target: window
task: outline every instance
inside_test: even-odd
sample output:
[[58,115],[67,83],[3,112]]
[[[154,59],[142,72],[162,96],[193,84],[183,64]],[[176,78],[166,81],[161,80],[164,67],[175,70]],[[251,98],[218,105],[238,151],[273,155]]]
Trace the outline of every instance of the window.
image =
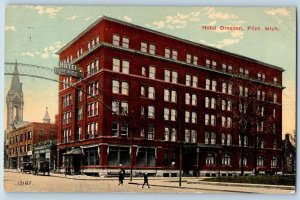
[[185,93],[185,103],[186,105],[190,105],[191,101],[191,95],[189,93]]
[[198,57],[197,56],[193,56],[193,63],[194,65],[198,65]]
[[123,60],[122,63],[122,72],[125,74],[129,74],[129,62],[125,60]]
[[171,141],[175,142],[177,139],[177,129],[176,128],[172,128],[171,137]]
[[127,82],[122,82],[121,84],[122,90],[121,90],[123,95],[128,95],[129,93],[129,86]]
[[128,136],[128,124],[127,123],[123,123],[121,127],[121,136]]
[[120,72],[120,60],[115,58],[113,58],[113,71],[118,72]]
[[186,86],[191,86],[191,75],[186,75]]
[[215,98],[205,97],[205,108],[217,109],[216,108],[216,99]]
[[150,66],[149,69],[149,78],[154,79],[155,79],[155,67],[154,66]]
[[215,115],[213,115],[205,114],[205,125],[209,125],[214,126],[216,125],[216,119]]
[[211,132],[205,132],[205,144],[211,144],[215,145],[216,143],[216,133],[214,132],[209,133]]
[[[248,137],[246,136],[244,136],[244,147],[247,147],[248,145]],[[239,146],[241,146],[242,142],[242,137],[243,136],[239,135]]]
[[147,51],[147,43],[143,42],[141,42],[141,51],[146,53]]
[[148,125],[148,138],[149,140],[153,140],[154,138],[155,129],[154,125]]
[[168,108],[164,108],[164,120],[169,120],[170,118],[170,110]]
[[215,165],[215,155],[210,153],[208,155],[207,153],[206,160],[206,165]]
[[195,112],[191,112],[191,123],[197,123],[197,113]]
[[192,79],[192,87],[193,87],[197,88],[198,86],[198,77],[197,76],[193,76]]
[[272,168],[276,168],[277,166],[277,157],[273,156],[271,160],[271,166]]
[[264,158],[263,157],[259,155],[257,158],[257,166],[259,167],[263,167],[264,165]]
[[172,71],[172,83],[177,83],[178,81],[178,73],[174,71]]
[[88,86],[88,97],[94,96],[98,95],[98,89],[99,91],[98,86],[99,86],[98,81],[97,81],[90,83]]
[[197,131],[195,130],[191,130],[191,141],[192,143],[196,143],[197,141]]
[[165,89],[164,92],[164,101],[166,101],[176,103],[177,101],[177,92],[173,90],[169,90]]
[[169,127],[165,127],[164,130],[164,139],[165,141],[169,141],[170,129]]
[[277,93],[273,94],[273,103],[277,103],[277,94],[275,94]]
[[63,108],[70,106],[72,103],[72,94],[68,94],[62,97],[63,104]]
[[169,82],[170,82],[171,72],[168,70],[164,70],[164,81]]
[[126,102],[121,102],[121,114],[123,115],[127,115],[128,113],[128,109],[129,111],[128,107],[128,103]]
[[211,61],[208,59],[206,59],[206,63],[205,61],[206,67],[210,67]]
[[217,83],[215,80],[206,79],[206,88],[205,86],[206,90],[216,91]]
[[148,98],[153,99],[155,99],[155,88],[153,87],[149,87],[148,90]]
[[155,55],[155,52],[156,48],[154,44],[150,44],[150,45],[149,49],[150,48],[149,52],[150,54]]
[[227,134],[227,146],[231,146],[232,144],[232,135],[231,134]]
[[142,127],[140,129],[140,135],[141,137],[145,137],[145,129],[146,128]]
[[276,84],[278,83],[277,77],[274,77],[273,79],[273,83]]
[[112,92],[116,94],[118,94],[120,89],[119,82],[120,81],[112,80]]
[[122,40],[122,47],[127,48],[129,48],[129,38],[125,37],[123,37]]
[[227,68],[227,65],[223,63],[222,66],[222,72],[226,72]]
[[143,66],[142,67],[142,76],[147,76],[146,68]]
[[276,116],[276,110],[277,109],[273,108],[273,115],[274,119]]
[[185,142],[190,142],[190,130],[186,129],[185,130]]
[[148,118],[154,119],[155,117],[155,107],[153,106],[148,106]]
[[222,165],[227,166],[231,166],[231,156],[228,154],[223,154],[222,157]]
[[[245,156],[243,156],[243,166],[247,166],[247,157]],[[240,156],[239,162],[239,166],[241,166],[241,161],[242,161]]]
[[171,49],[167,48],[165,50],[165,56],[166,58],[170,58],[170,50]]
[[[129,86],[128,82],[123,82],[115,80],[112,80],[112,93],[117,94],[128,95],[129,93]],[[120,87],[121,84],[121,89]]]
[[77,127],[77,131],[76,138],[77,140],[81,140],[82,139],[81,134],[82,136],[82,128],[81,127]]
[[212,69],[216,69],[217,65],[217,62],[216,61],[212,61]]
[[98,72],[99,70],[99,61],[97,58],[96,60],[92,62],[87,65],[87,76],[90,76]]
[[171,109],[171,121],[176,121],[177,119],[177,111],[175,109]]
[[77,98],[78,102],[81,102],[82,100],[82,92],[83,94],[81,87],[78,92],[78,94]]
[[192,94],[192,105],[197,106],[197,95],[196,94]]
[[85,138],[90,139],[91,139],[95,137],[97,137],[98,133],[98,122],[94,122],[87,124],[87,137]]
[[191,63],[191,58],[192,58],[191,54],[187,54],[186,57],[186,61],[187,63]]
[[82,119],[82,107],[79,107],[77,110],[77,119],[80,120]]
[[113,45],[115,45],[119,46],[120,44],[120,36],[116,34],[114,34],[113,37]]
[[190,122],[190,112],[189,111],[185,111],[185,122],[188,123]]
[[177,50],[173,50],[172,53],[172,59],[177,60]]
[[112,136],[117,137],[119,133],[119,124],[116,122],[112,122]]

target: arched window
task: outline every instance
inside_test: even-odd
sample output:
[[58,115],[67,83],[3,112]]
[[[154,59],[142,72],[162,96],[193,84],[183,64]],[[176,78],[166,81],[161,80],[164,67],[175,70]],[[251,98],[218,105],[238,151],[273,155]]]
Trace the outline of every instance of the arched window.
[[215,154],[209,153],[208,153],[206,157],[206,165],[215,165]]
[[222,165],[227,166],[231,166],[231,156],[228,154],[223,154],[222,157]]
[[275,156],[273,156],[271,162],[271,167],[275,168],[276,166],[277,168],[277,157]]
[[[247,156],[244,155],[243,158],[243,166],[247,166],[248,162],[247,163],[248,159],[247,161]],[[241,167],[241,157],[239,160],[239,164]]]
[[257,159],[257,166],[261,167],[264,166],[264,158],[262,156],[258,156]]

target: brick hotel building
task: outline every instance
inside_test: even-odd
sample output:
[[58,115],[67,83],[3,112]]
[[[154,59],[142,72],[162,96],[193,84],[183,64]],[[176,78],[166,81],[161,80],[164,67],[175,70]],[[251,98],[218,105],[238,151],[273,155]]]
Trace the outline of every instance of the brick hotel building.
[[[182,155],[182,167],[184,175],[214,175],[218,173],[229,175],[240,173],[241,141],[244,141],[244,169],[246,174],[253,172],[254,166],[261,172],[281,170],[282,88],[282,68],[218,49],[199,44],[115,19],[104,16],[92,24],[58,52],[59,60],[76,65],[83,74],[82,79],[60,75],[59,94],[58,132],[57,139],[58,157],[57,164],[62,172],[68,164],[74,172],[95,173],[101,175],[115,173],[120,169],[120,165],[127,170],[133,165],[133,174],[146,171],[161,176],[178,176],[180,165],[180,155]],[[267,129],[262,121],[257,121],[257,135],[246,134],[242,140],[237,118],[235,113],[242,112],[241,105],[235,103],[237,99],[247,98],[251,90],[255,90],[255,100],[262,116],[272,119],[272,129]],[[254,156],[254,147],[257,152]]]

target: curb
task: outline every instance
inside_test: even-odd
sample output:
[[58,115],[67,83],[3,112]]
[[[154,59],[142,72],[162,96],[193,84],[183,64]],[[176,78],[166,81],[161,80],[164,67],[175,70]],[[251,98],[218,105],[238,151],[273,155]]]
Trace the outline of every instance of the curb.
[[212,185],[227,186],[231,186],[246,187],[263,188],[272,188],[276,189],[291,190],[295,190],[295,186],[291,186],[277,185],[273,185],[259,184],[255,184],[239,183],[235,183],[221,182],[217,182],[199,181],[187,181],[187,184],[203,184]]

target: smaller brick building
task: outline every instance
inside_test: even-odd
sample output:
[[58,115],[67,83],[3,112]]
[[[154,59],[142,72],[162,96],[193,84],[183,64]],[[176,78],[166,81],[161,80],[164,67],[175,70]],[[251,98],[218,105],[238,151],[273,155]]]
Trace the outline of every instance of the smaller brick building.
[[[7,139],[8,137],[8,162],[9,168],[13,168],[15,169],[20,167],[22,162],[34,162],[35,158],[34,156],[35,148],[36,144],[40,144],[49,141],[55,141],[55,124],[47,123],[30,122],[15,129],[8,132]],[[48,154],[44,154],[45,158],[52,157]]]

